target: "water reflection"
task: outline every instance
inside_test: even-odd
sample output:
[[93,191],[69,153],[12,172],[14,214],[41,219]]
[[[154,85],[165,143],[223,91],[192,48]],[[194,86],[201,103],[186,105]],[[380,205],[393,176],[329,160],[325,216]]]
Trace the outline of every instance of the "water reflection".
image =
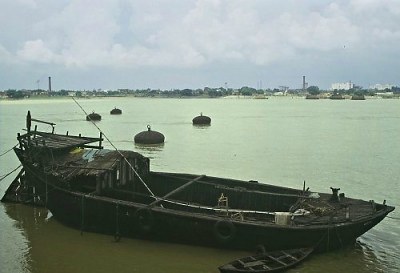
[[[116,271],[121,272],[160,272],[161,267],[163,272],[217,272],[218,266],[238,257],[247,256],[249,253],[162,243],[128,239],[124,238],[120,243],[115,243],[111,236],[89,233],[85,233],[81,236],[79,230],[69,228],[62,225],[55,220],[45,208],[34,207],[17,204],[4,204],[0,206],[9,217],[0,217],[3,221],[11,218],[11,225],[1,224],[4,230],[1,232],[2,250],[9,253],[1,253],[1,257],[7,259],[7,263],[3,266],[1,272],[87,272],[91,271],[100,272]],[[308,260],[288,272],[350,272],[354,273],[363,272],[398,272],[398,268],[389,261],[396,259],[398,252],[387,253],[387,242],[383,242],[376,238],[373,233],[361,237],[354,245],[332,252],[312,255]]]
[[154,153],[162,151],[164,147],[164,143],[156,144],[143,144],[135,143],[134,145],[136,149],[147,152],[152,153]]
[[151,159],[159,158],[160,156],[160,154],[159,153],[163,151],[165,143],[155,144],[144,144],[134,143],[134,146],[137,152],[141,153],[145,156]]
[[198,129],[207,129],[212,125],[210,124],[193,124],[193,126],[192,124],[193,128]]
[[10,218],[3,217],[0,214],[0,218],[8,221],[0,224],[2,225],[1,239],[2,244],[1,246],[0,257],[5,259],[5,262],[1,262],[1,272],[31,272],[32,268],[32,261],[31,251],[32,247],[30,239],[32,235],[31,233],[41,228],[43,222],[47,215],[47,210],[34,208],[16,204],[1,204],[0,206],[2,209],[1,214],[7,214]]
[[394,268],[390,267],[394,265],[388,265],[387,262],[383,261],[377,256],[375,251],[369,246],[359,241],[354,244],[332,252],[316,254],[312,256],[298,267],[288,271],[289,272],[324,272],[328,273],[347,272],[357,273],[372,272],[399,272]]
[[[24,256],[19,258],[18,267],[11,265],[4,271],[3,264],[0,272],[29,272],[33,273],[40,272],[117,272],[121,273],[128,272],[157,272],[176,273],[217,272],[217,267],[235,257],[242,257],[247,253],[206,248],[122,238],[117,244],[112,236],[84,232],[82,236],[80,231],[62,225],[52,217],[48,218],[47,210],[43,208],[35,208],[17,204],[6,204],[8,217],[13,219],[26,238]],[[8,242],[15,244],[15,238],[7,238]],[[22,252],[19,250],[10,252],[14,255]],[[15,256],[9,258],[15,259]]]

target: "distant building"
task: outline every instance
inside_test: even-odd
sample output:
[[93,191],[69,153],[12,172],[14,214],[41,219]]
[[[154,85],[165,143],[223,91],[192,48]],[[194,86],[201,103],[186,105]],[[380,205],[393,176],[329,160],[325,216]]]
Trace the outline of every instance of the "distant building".
[[349,82],[343,83],[335,83],[331,84],[331,89],[334,90],[349,90],[354,88],[354,82],[353,84],[350,80]]
[[378,90],[383,91],[381,90],[390,89],[388,90],[393,89],[391,88],[395,85],[387,84],[373,84],[375,85],[371,85],[370,84],[369,89]]

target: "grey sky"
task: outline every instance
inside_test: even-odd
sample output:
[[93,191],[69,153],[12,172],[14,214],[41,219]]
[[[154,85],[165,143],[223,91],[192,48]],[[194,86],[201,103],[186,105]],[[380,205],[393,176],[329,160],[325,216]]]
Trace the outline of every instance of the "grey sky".
[[285,1],[255,0],[101,0],[0,0],[0,90],[11,88],[36,89],[38,80],[41,88],[47,89],[47,76],[52,76],[53,89],[78,89],[159,88],[163,89],[217,87],[226,86],[235,88],[243,86],[274,88],[284,85],[294,88],[301,88],[303,74],[310,85],[317,85],[321,88],[329,88],[331,83],[351,81],[364,87],[378,83],[400,85],[400,0],[354,0],[350,1],[298,0]]

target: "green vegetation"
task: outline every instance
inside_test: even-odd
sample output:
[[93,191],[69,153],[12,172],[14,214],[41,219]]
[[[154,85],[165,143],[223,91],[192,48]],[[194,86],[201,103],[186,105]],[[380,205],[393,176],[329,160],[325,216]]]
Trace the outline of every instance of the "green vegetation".
[[390,90],[385,90],[381,91],[364,89],[358,86],[349,90],[320,90],[318,86],[311,86],[306,89],[305,92],[301,89],[257,89],[245,86],[238,89],[226,88],[221,87],[217,88],[206,87],[202,89],[188,89],[190,88],[166,90],[154,89],[136,89],[100,90],[66,90],[64,89],[50,92],[42,89],[28,90],[25,89],[21,90],[11,89],[0,91],[0,98],[7,99],[37,98],[60,97],[74,96],[75,97],[124,97],[128,96],[137,97],[179,98],[218,98],[228,96],[243,96],[248,97],[261,95],[270,96],[276,95],[283,96],[304,96],[308,95],[326,97],[333,93],[340,95],[375,96],[377,92],[392,92],[395,97],[400,97],[400,87],[394,87]]

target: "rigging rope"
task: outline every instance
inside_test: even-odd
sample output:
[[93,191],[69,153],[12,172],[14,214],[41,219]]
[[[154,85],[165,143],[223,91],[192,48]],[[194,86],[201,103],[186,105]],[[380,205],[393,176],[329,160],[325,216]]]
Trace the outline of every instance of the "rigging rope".
[[0,182],[8,176],[17,170],[23,165],[21,164],[13,170],[8,173],[4,175],[0,178]]
[[[130,167],[134,172],[137,176],[141,182],[146,188],[153,197],[155,197],[155,195],[154,194],[136,171],[135,169],[128,160],[116,147],[104,133],[95,123],[92,119],[89,119],[94,126],[98,129],[98,131],[102,133],[102,134],[111,145],[114,148]],[[74,101],[80,108],[85,114],[87,117],[88,115],[87,113],[80,104],[76,101],[74,97],[71,97]]]
[[17,145],[17,144],[13,146],[13,147],[6,151],[0,154],[0,157],[3,156],[14,149]]

